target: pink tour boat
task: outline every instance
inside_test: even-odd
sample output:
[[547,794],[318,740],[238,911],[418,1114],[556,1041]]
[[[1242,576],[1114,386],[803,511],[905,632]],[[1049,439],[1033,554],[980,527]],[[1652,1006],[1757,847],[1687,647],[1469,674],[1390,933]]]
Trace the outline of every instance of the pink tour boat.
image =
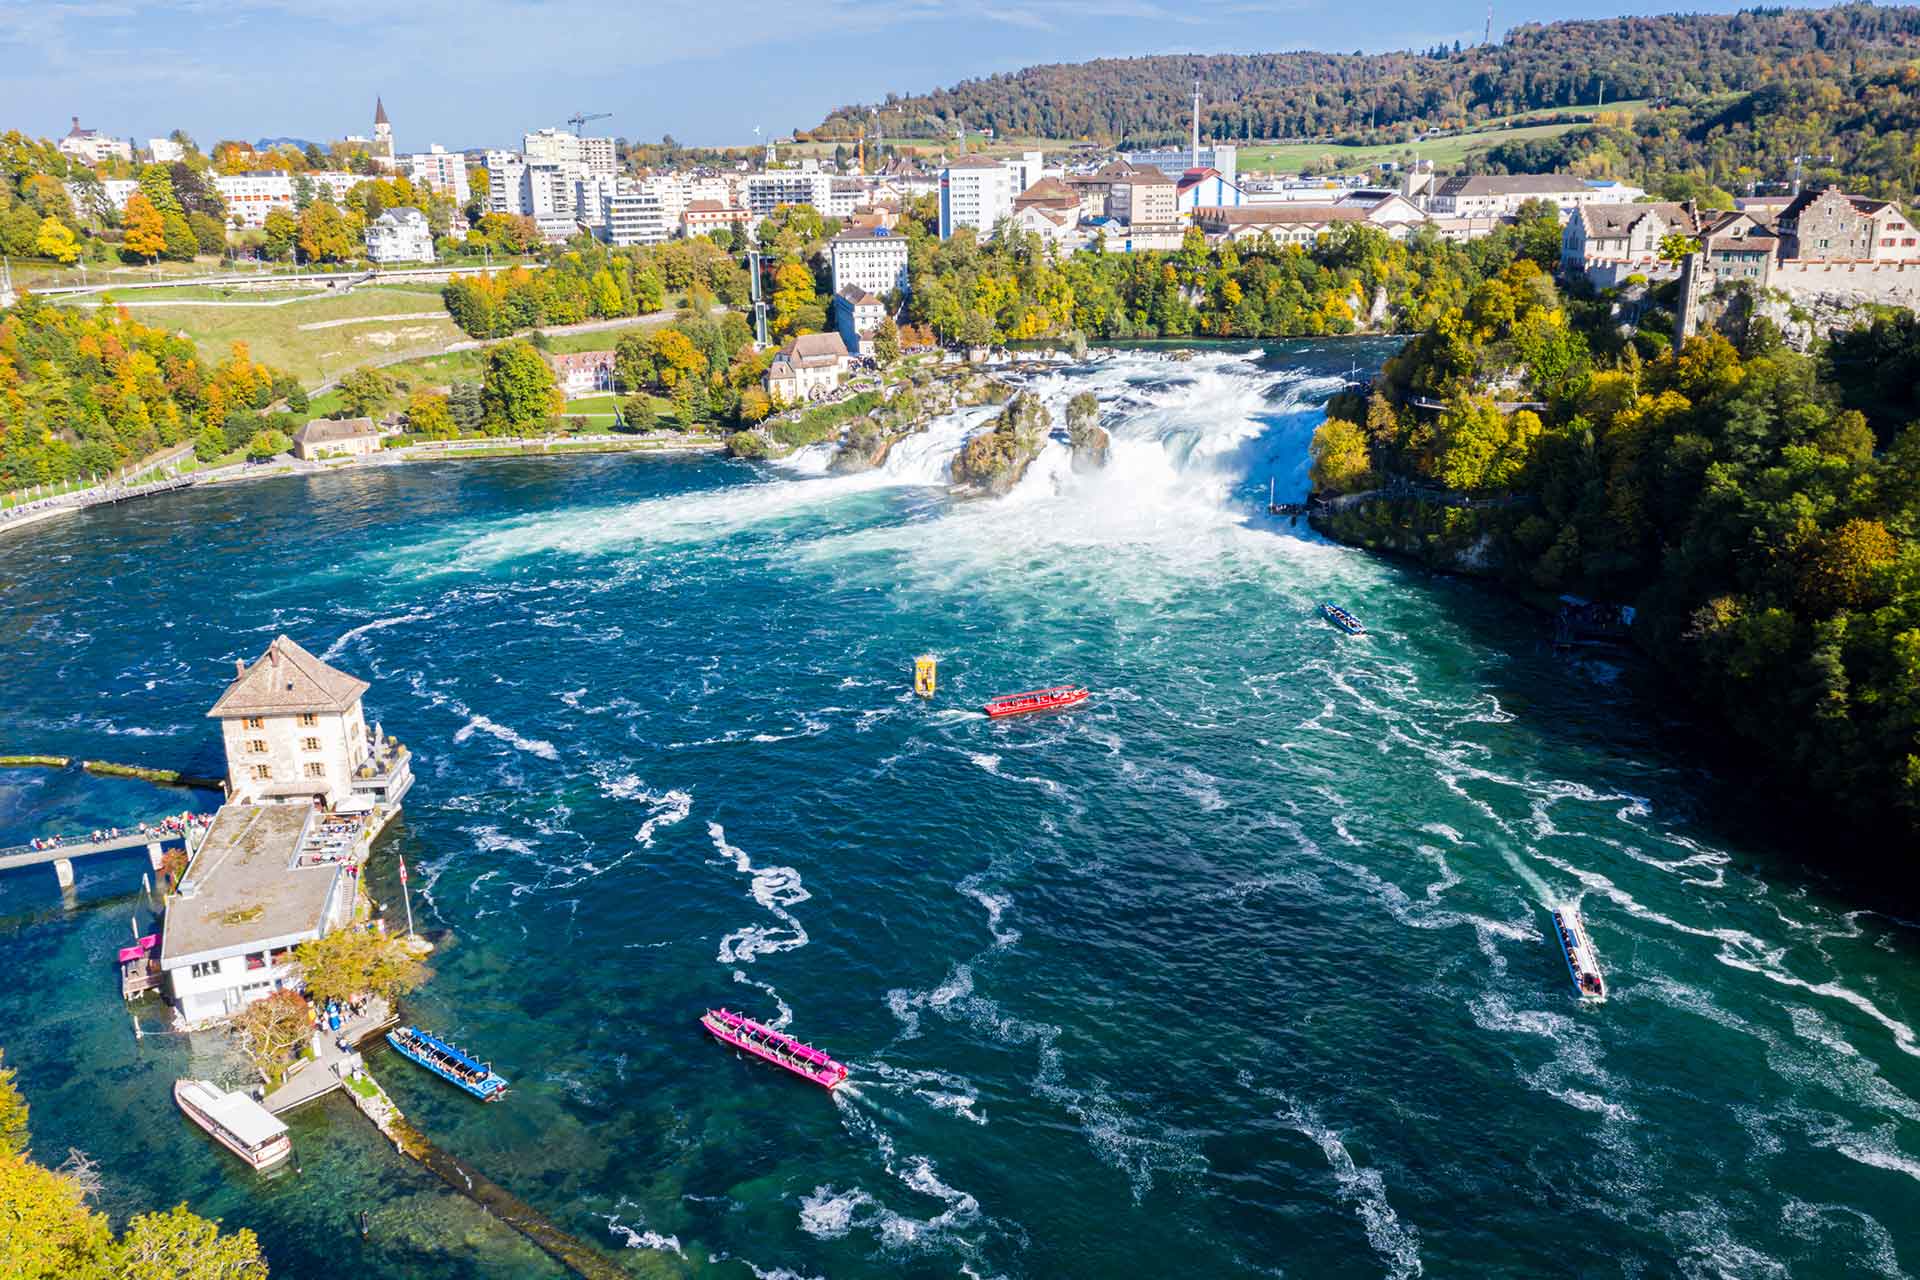
[[725,1009],[709,1010],[701,1018],[702,1025],[719,1039],[737,1048],[753,1054],[830,1090],[835,1089],[848,1078],[847,1068],[826,1054],[785,1034]]

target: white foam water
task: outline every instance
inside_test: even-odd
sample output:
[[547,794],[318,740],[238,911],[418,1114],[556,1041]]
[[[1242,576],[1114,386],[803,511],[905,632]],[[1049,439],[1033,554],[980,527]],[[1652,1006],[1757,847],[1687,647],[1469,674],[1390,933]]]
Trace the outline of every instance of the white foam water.
[[469,717],[465,725],[454,734],[452,740],[456,745],[466,742],[477,732],[485,734],[512,747],[516,750],[552,762],[559,760],[558,752],[551,742],[526,737],[482,714],[470,713],[456,703],[454,709]]
[[1377,1169],[1359,1167],[1338,1131],[1323,1123],[1314,1111],[1281,1092],[1259,1088],[1258,1094],[1280,1104],[1273,1116],[1319,1146],[1334,1177],[1337,1196],[1352,1207],[1372,1248],[1387,1267],[1387,1275],[1397,1280],[1409,1280],[1424,1273],[1417,1230],[1401,1222],[1388,1200],[1384,1180]]
[[809,939],[805,929],[788,909],[812,898],[803,885],[799,873],[791,867],[778,865],[756,866],[744,850],[726,842],[724,827],[717,823],[708,823],[708,831],[716,852],[729,861],[737,872],[750,878],[750,894],[756,902],[780,922],[781,928],[749,924],[722,937],[716,959],[726,965],[753,963],[759,956],[805,947]]
[[393,627],[430,619],[435,615],[427,612],[410,612],[395,616],[377,619],[352,628],[338,636],[319,656],[324,661],[330,661],[343,652],[352,642],[365,635]]

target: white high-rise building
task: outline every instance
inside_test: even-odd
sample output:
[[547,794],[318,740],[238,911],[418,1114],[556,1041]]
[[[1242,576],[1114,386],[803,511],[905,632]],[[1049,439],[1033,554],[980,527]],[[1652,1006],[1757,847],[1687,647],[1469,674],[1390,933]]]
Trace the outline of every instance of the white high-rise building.
[[525,134],[523,138],[523,151],[528,161],[547,161],[557,163],[576,163],[584,166],[589,173],[616,175],[618,166],[614,139],[605,137],[583,137],[564,130],[548,128]]
[[1038,151],[1028,151],[1018,156],[1003,159],[1000,163],[1010,171],[1013,191],[1016,196],[1032,187],[1048,176],[1043,166],[1043,154]]
[[522,181],[526,164],[525,158],[518,153],[503,151],[487,151],[483,162],[489,177],[489,188],[486,200],[486,212],[518,215],[527,212],[521,205]]
[[1013,200],[1018,191],[1013,184],[1018,179],[1015,169],[985,157],[971,156],[953,162],[941,173],[939,238],[946,240],[961,227],[970,227],[983,239],[991,236],[998,223],[1012,215]]
[[415,185],[425,185],[435,192],[450,196],[458,203],[464,205],[470,198],[465,156],[460,153],[450,153],[438,145],[433,145],[428,153],[414,153],[403,158],[401,167]]
[[764,173],[749,175],[743,185],[743,206],[756,217],[764,217],[782,205],[799,204],[811,205],[825,214],[831,205],[832,180],[830,175],[816,171],[776,170]]
[[574,213],[578,222],[592,227],[604,224],[608,202],[628,187],[615,175],[593,174],[576,167],[572,173]]
[[522,212],[533,218],[543,237],[551,242],[563,242],[575,235],[577,218],[574,203],[574,177],[571,165],[530,161],[522,169],[520,203]]
[[660,243],[668,239],[672,226],[657,195],[647,191],[630,189],[613,194],[605,199],[602,220],[595,228],[595,235],[606,243],[615,246]]

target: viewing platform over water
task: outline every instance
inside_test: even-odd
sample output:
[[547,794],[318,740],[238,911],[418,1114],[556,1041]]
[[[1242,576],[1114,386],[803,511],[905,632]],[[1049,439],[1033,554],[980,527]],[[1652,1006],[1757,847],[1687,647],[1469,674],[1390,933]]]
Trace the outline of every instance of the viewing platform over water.
[[36,866],[53,864],[62,887],[73,884],[72,865],[73,859],[146,848],[152,869],[159,869],[164,850],[169,846],[179,846],[191,850],[191,841],[204,833],[205,824],[191,823],[175,829],[160,827],[119,831],[103,836],[50,837],[0,849],[0,872]]

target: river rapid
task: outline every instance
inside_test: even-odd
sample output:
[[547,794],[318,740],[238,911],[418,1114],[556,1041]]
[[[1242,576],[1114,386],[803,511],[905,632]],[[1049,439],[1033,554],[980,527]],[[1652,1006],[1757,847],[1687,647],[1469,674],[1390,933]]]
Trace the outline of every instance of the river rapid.
[[[1264,514],[1267,485],[1299,498],[1320,405],[1379,345],[1284,343],[1257,350],[1113,353],[1033,383],[1055,407],[1092,388],[1115,440],[1108,470],[1079,476],[1056,440],[1007,499],[957,502],[941,483],[953,452],[988,409],[943,418],[866,476],[829,476],[821,450],[779,464],[618,458],[427,464],[211,488],[66,518],[1,541],[0,747],[220,771],[219,733],[204,714],[233,667],[282,632],[372,684],[367,713],[415,749],[418,782],[369,871],[372,891],[398,916],[395,854],[406,856],[420,925],[446,937],[408,1017],[478,1050],[514,1083],[507,1101],[483,1108],[380,1048],[368,1064],[425,1134],[638,1273],[780,1276],[1896,1276],[1920,1271],[1920,925],[1795,870],[1802,849],[1736,828],[1740,781],[1711,777],[1657,727],[1625,659],[1555,659],[1537,619],[1484,589],[1377,560]],[[0,876],[0,1043],[32,1105],[36,1155],[97,1157],[112,1214],[179,1202],[259,1233],[278,1276],[552,1276],[551,1262],[392,1150],[337,1098],[293,1118],[300,1172],[256,1179],[172,1111],[173,1077],[234,1071],[219,1037],[133,1036],[111,957],[152,915],[137,857],[86,861],[71,905],[44,868]],[[182,794],[63,772],[0,770],[0,843],[178,811]],[[834,1096],[715,1044],[695,1020],[717,1003],[790,1029],[851,1065],[852,1082]],[[1543,903],[1578,900],[1612,985],[1606,1005],[1576,1002]],[[987,697],[1064,680],[1093,690],[1077,711],[995,724],[974,711]],[[1314,616],[1324,598],[1352,606],[1373,634],[1347,638]],[[939,697],[911,695],[913,655],[941,656]]]

